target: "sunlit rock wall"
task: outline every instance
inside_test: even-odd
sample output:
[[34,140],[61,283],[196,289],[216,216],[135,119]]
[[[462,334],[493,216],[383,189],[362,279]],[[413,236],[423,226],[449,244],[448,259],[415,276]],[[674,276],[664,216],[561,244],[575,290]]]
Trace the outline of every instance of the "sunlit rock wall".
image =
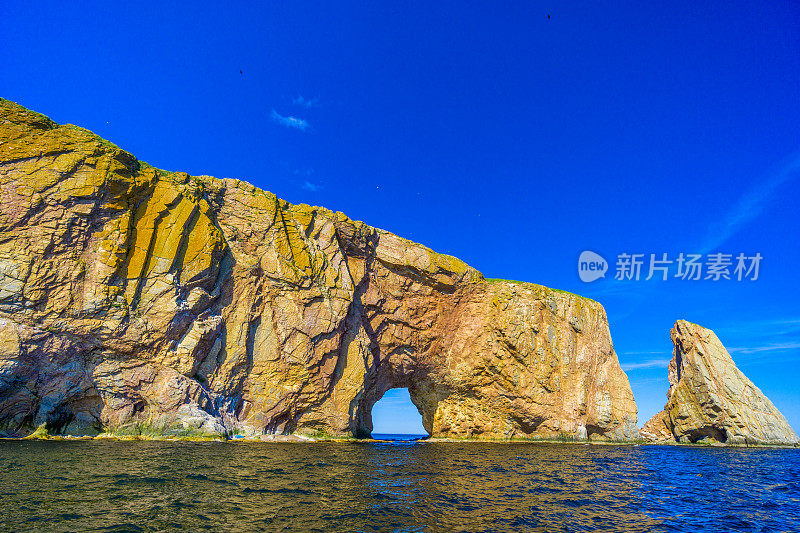
[[171,435],[290,433],[366,436],[371,432],[371,407],[391,387],[407,387],[429,433],[439,437],[623,439],[636,438],[636,409],[628,381],[617,362],[602,305],[585,298],[531,284],[488,280],[463,262],[326,209],[288,203],[245,182],[157,170],[80,127],[58,125],[9,101],[0,102],[0,432],[22,436],[40,427],[51,433]]

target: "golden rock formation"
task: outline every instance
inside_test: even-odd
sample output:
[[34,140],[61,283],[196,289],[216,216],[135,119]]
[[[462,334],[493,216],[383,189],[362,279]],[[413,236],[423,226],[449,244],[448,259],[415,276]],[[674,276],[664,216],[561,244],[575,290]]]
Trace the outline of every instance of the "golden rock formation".
[[80,127],[56,124],[11,102],[0,99],[0,431],[21,436],[42,427],[51,433],[86,434],[101,432],[148,435],[283,434],[370,435],[372,406],[390,388],[407,387],[429,433],[435,437],[629,439],[636,437],[636,409],[630,386],[613,350],[605,312],[598,302],[533,284],[488,280],[464,262],[323,208],[288,203],[245,182],[157,170]]
[[798,437],[783,416],[772,403],[735,365],[732,358],[713,331],[680,319],[671,330],[674,354],[669,366],[669,383],[668,400],[664,409],[649,420],[641,430],[642,436],[653,441],[704,442],[722,442],[732,444],[798,444]]

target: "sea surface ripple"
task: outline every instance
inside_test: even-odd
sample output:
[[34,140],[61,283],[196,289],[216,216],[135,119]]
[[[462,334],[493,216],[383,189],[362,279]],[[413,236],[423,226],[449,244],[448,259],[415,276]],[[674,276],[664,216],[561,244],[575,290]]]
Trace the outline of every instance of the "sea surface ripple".
[[0,531],[160,531],[183,530],[238,531],[669,531],[792,531],[800,529],[800,450],[666,446],[600,446],[572,444],[432,443],[325,443],[187,442],[1,441],[0,448]]

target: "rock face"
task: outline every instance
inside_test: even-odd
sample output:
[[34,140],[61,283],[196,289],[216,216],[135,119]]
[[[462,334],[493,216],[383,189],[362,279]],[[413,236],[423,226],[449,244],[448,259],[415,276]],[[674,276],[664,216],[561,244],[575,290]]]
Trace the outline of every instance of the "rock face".
[[43,427],[51,433],[88,434],[99,432],[175,435],[229,433],[369,436],[372,406],[390,388],[407,387],[429,433],[438,437],[567,437],[617,440],[637,437],[636,409],[628,380],[616,360],[603,306],[585,298],[531,284],[488,280],[463,262],[323,208],[290,204],[245,182],[157,170],[80,127],[62,126],[6,100],[0,103],[0,432],[20,436]]
[[658,441],[701,442],[722,442],[732,444],[793,444],[798,442],[798,437],[781,414],[767,397],[736,367],[731,357],[713,331],[680,319],[670,331],[675,353],[669,365],[669,383],[668,400],[664,410],[647,422],[641,431],[643,438]]

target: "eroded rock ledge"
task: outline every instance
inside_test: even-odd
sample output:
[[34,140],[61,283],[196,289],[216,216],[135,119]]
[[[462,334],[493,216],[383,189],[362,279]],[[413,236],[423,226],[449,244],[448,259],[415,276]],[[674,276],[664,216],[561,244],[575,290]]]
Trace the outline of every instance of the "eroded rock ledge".
[[773,404],[735,365],[731,357],[713,331],[680,319],[670,331],[675,353],[669,365],[669,383],[668,400],[663,411],[658,413],[645,424],[641,431],[642,436],[653,441],[726,443],[731,444],[797,444],[799,439],[784,417]]
[[436,437],[560,437],[619,440],[636,438],[636,409],[630,386],[613,350],[605,312],[598,302],[532,284],[485,280],[481,273],[458,260],[323,208],[288,203],[245,182],[157,170],[80,127],[59,124],[8,101],[0,102],[0,433],[21,436],[36,430],[71,435],[100,433],[157,435],[276,434],[370,435],[372,405],[391,387],[407,387],[429,433]]

